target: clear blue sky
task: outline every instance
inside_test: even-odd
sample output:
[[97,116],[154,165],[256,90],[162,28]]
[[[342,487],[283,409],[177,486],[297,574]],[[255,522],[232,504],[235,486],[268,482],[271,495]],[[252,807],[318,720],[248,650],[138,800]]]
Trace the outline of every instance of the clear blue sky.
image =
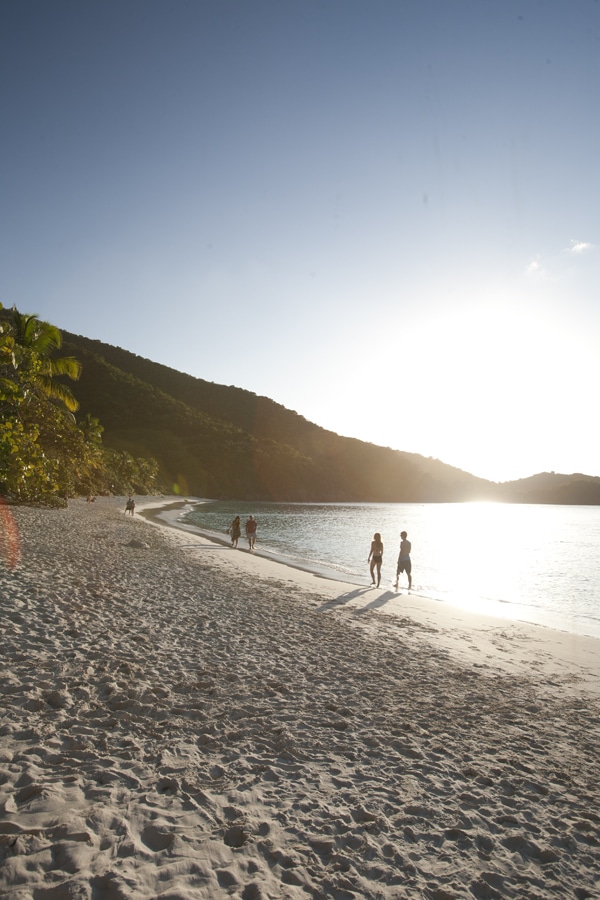
[[597,398],[600,382],[600,116],[600,2],[593,0],[90,0],[3,0],[0,4],[0,109],[2,137],[0,300],[70,331],[116,345],[198,377],[264,394],[335,432],[440,459],[487,478],[505,480],[547,470],[600,474]]

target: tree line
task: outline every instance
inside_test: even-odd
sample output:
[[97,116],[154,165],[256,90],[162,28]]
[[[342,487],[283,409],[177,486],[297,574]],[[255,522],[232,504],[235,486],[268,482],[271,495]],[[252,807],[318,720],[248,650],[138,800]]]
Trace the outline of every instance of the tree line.
[[0,495],[18,502],[57,506],[64,505],[69,497],[100,494],[153,493],[158,491],[158,463],[153,458],[135,457],[126,450],[105,448],[102,441],[103,425],[89,412],[77,419],[79,404],[66,380],[78,381],[82,370],[81,363],[73,356],[56,355],[63,345],[60,330],[33,314],[22,314],[15,308],[5,311],[0,303]]

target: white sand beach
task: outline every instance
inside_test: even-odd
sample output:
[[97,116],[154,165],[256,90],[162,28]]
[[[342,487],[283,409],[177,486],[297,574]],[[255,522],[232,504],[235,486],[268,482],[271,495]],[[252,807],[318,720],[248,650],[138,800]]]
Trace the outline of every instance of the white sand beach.
[[71,501],[67,510],[11,509],[21,535],[21,562],[12,570],[1,562],[2,664],[0,672],[0,896],[26,900],[265,898],[412,898],[444,899],[600,897],[600,642],[538,627],[478,616],[423,598],[330,581],[170,527],[167,520],[125,516],[124,500],[100,498],[97,502]]

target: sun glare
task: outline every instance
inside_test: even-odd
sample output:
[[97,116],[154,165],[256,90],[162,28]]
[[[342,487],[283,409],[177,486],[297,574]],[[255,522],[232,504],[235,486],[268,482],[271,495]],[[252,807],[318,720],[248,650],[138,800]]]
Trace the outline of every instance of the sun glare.
[[408,442],[404,433],[390,445],[438,458],[481,477],[499,481],[522,477],[540,470],[540,442],[546,441],[549,448],[556,435],[556,403],[562,392],[556,378],[556,360],[565,354],[562,337],[550,323],[519,311],[495,305],[464,310],[422,326],[412,334],[412,339],[400,358],[400,378],[410,399],[410,436],[415,443]]
[[[443,514],[440,518],[440,533],[430,535],[430,544],[421,548],[423,558],[445,573],[445,595],[453,598],[453,603],[479,611],[498,615],[508,608],[495,605],[501,602],[520,603],[520,575],[524,577],[528,557],[524,549],[529,546],[531,538],[531,522],[527,519],[515,520],[514,507],[508,504],[483,503],[449,504],[446,511],[449,521],[444,525]],[[514,546],[519,549],[510,565],[506,565],[507,547]],[[544,517],[541,511],[536,517],[543,525]]]

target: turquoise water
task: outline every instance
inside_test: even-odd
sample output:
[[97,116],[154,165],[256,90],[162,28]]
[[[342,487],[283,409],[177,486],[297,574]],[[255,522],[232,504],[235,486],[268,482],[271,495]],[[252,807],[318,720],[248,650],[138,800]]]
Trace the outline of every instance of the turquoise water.
[[[542,624],[580,634],[600,637],[600,507],[552,506],[487,503],[437,504],[287,504],[216,502],[210,501],[187,506],[181,518],[204,532],[228,541],[225,531],[236,514],[242,516],[242,534],[238,547],[247,548],[243,525],[250,513],[258,520],[257,550],[301,567],[367,586],[370,582],[367,559],[373,534],[380,531],[385,547],[381,588],[389,588],[394,578],[401,530],[406,530],[412,543],[413,592],[483,613]],[[401,575],[400,586],[406,585],[406,577]]]

